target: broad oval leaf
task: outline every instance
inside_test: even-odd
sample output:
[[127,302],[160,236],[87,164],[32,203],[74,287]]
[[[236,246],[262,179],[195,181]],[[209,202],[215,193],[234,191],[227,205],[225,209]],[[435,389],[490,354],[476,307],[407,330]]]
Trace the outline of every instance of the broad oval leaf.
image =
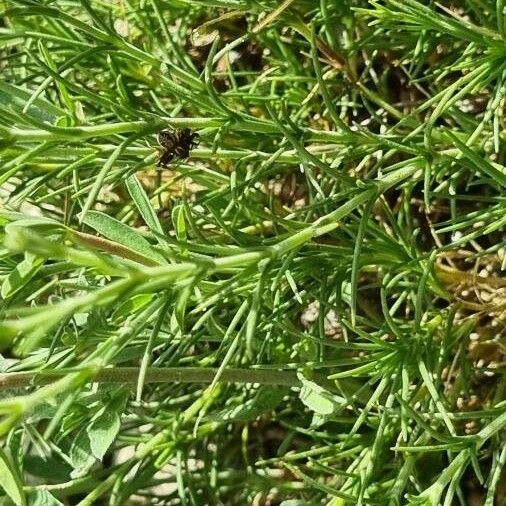
[[48,490],[40,489],[35,489],[30,495],[30,506],[64,506],[62,502],[55,498]]
[[331,393],[316,383],[307,379],[300,374],[298,376],[302,384],[301,390],[299,394],[300,400],[311,410],[320,415],[331,415],[345,400]]
[[112,321],[118,322],[124,320],[128,316],[133,314],[143,309],[154,298],[154,294],[140,294],[132,297],[126,300],[115,309],[111,317]]
[[90,448],[95,458],[101,460],[104,456],[111,445],[114,441],[120,429],[120,418],[117,412],[107,409],[105,409],[92,423],[87,429],[90,443]]
[[89,437],[86,429],[84,427],[77,435],[72,443],[69,456],[70,456],[71,463],[74,469],[71,474],[72,479],[85,476],[96,461],[96,460],[91,450]]

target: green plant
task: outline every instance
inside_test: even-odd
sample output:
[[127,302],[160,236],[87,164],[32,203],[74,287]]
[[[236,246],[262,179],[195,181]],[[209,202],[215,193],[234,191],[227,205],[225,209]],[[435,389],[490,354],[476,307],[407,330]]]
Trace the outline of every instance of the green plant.
[[[506,69],[504,2],[456,1],[451,7],[415,1],[205,0],[5,0],[2,4],[0,105],[1,297],[0,342],[4,351],[0,381],[0,484],[5,504],[227,504],[328,504],[468,504],[472,487],[487,506],[504,493],[506,403],[504,397],[505,244],[504,96]],[[157,174],[156,133],[165,128],[193,128],[202,141],[188,158]]]

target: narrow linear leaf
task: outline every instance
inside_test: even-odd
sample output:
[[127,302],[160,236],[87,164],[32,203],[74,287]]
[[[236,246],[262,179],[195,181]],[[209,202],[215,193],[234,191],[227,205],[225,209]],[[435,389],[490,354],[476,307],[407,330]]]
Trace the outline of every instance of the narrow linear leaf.
[[483,156],[479,156],[476,152],[471,149],[456,136],[451,132],[447,132],[447,134],[453,142],[467,159],[472,162],[472,165],[481,173],[491,178],[496,183],[504,187],[506,186],[506,170],[500,170],[486,160]]
[[27,504],[21,480],[4,451],[0,447],[0,486],[17,506],[26,506]]
[[358,286],[361,258],[361,252],[366,229],[376,198],[372,198],[366,205],[362,215],[356,237],[352,263],[351,282],[351,292],[350,296],[351,306],[351,322],[353,327],[355,327],[356,321],[357,302],[358,292]]
[[42,265],[44,260],[26,252],[25,259],[18,264],[3,282],[0,292],[1,297],[5,300],[11,297],[24,287],[33,277],[38,272]]
[[125,149],[127,145],[126,141],[117,147],[109,157],[97,175],[84,204],[80,217],[80,222],[83,223],[89,211],[90,211],[94,204],[105,179],[124,149]]
[[164,233],[163,229],[144,189],[135,175],[132,175],[126,179],[126,185],[134,203],[145,222],[152,231],[160,234]]
[[151,245],[143,236],[132,228],[126,225],[118,220],[98,211],[89,211],[83,221],[84,223],[110,240],[118,243],[135,252],[160,264],[167,264],[165,260]]

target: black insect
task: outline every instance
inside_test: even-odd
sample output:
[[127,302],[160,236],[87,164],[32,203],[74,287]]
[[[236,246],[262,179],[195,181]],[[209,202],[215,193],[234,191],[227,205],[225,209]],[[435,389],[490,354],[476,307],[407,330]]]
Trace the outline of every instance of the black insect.
[[172,161],[176,159],[183,160],[189,157],[190,151],[198,145],[199,134],[188,128],[173,130],[175,131],[163,130],[158,134],[158,142],[162,148],[157,166],[166,166]]

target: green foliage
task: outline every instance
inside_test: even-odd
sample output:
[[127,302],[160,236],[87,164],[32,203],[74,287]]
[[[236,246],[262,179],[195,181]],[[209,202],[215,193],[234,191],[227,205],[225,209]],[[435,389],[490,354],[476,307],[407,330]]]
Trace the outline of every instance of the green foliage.
[[9,460],[3,450],[0,450],[0,486],[6,493],[16,506],[24,506],[27,504],[25,495],[22,486],[22,484],[14,465]]
[[[506,4],[498,1],[456,0],[450,4],[412,0],[353,1],[265,0],[4,0],[0,2],[0,240],[0,504],[19,505],[225,504],[328,505],[467,504],[471,493],[490,506],[504,495],[506,405],[504,376],[506,299],[505,184]],[[188,157],[157,168],[159,130],[196,129],[201,141]]]

